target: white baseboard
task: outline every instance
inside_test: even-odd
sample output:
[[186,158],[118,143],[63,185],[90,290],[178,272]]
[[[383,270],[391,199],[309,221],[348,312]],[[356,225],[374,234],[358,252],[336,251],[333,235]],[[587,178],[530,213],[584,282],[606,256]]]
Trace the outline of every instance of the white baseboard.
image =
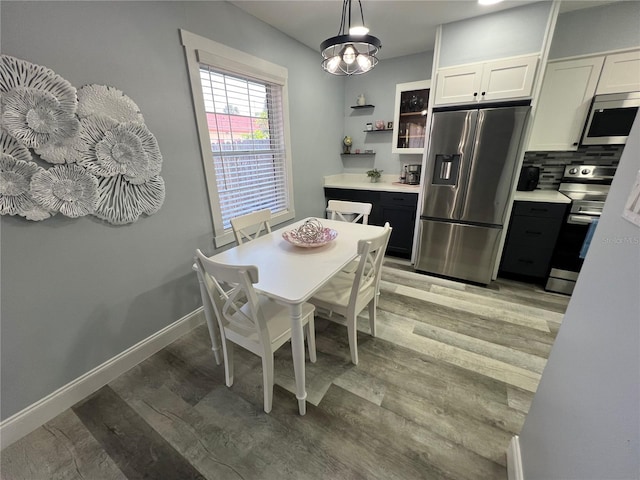
[[514,435],[511,440],[507,452],[507,464],[508,480],[524,480],[524,475],[522,465],[521,451],[520,448],[519,435]]
[[201,307],[178,320],[74,380],[0,423],[0,450],[8,446],[55,417],[81,400],[99,389],[194,328],[204,323],[203,307]]

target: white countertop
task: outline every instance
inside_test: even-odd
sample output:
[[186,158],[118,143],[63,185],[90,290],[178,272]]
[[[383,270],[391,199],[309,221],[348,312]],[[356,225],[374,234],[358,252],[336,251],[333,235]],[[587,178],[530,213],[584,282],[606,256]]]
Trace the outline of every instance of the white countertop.
[[400,192],[409,193],[420,193],[420,185],[409,185],[399,183],[399,178],[395,175],[391,175],[383,174],[378,182],[370,182],[369,178],[364,174],[356,174],[345,173],[341,174],[324,176],[324,187],[376,191]]
[[[415,185],[399,184],[397,176],[384,174],[382,176],[378,182],[370,182],[366,174],[358,174],[344,173],[324,177],[324,187],[376,191],[400,192],[411,193],[420,193],[421,185]],[[571,202],[571,199],[555,190],[536,190],[532,191],[515,191],[514,201],[519,201],[542,202],[567,204]]]
[[552,203],[560,203],[567,204],[572,202],[570,198],[555,190],[534,190],[532,191],[516,191],[514,198],[515,201],[545,202]]

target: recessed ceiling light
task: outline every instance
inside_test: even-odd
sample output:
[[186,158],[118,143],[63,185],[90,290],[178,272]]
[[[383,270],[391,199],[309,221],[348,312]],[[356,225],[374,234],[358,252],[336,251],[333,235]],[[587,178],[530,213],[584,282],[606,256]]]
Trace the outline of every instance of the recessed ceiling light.
[[490,5],[502,2],[504,0],[478,0],[478,3],[481,5]]

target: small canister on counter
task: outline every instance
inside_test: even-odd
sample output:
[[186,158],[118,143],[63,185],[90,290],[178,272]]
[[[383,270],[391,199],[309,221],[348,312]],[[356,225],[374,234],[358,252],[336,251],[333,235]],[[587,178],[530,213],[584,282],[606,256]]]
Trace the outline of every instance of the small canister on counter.
[[407,182],[407,165],[404,165],[401,171],[400,178],[400,182],[404,184],[405,183]]

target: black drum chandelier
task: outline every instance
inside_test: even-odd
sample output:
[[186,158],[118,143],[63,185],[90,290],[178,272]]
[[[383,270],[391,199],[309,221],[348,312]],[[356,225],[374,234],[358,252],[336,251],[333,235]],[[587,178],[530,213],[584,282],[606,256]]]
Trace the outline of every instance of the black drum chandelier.
[[322,67],[328,73],[341,76],[365,73],[373,69],[378,62],[376,55],[381,47],[381,41],[376,37],[368,34],[369,30],[365,25],[361,1],[358,0],[361,18],[361,25],[351,26],[351,0],[344,0],[342,8],[342,16],[338,35],[325,40],[320,46],[323,58]]

